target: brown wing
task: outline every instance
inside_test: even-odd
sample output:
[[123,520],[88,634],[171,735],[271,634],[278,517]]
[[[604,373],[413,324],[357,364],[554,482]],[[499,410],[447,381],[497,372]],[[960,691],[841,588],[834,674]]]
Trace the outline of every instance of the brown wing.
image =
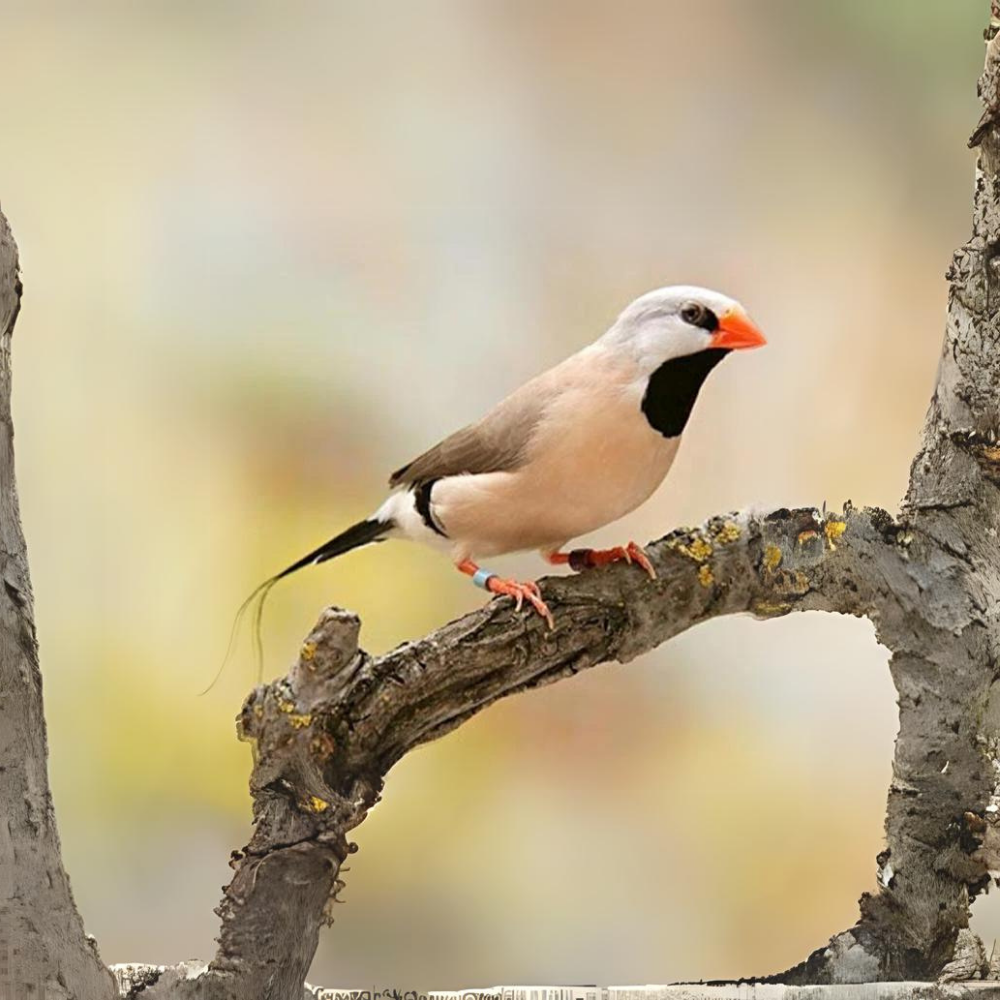
[[527,383],[501,403],[483,419],[456,432],[405,466],[393,473],[389,480],[390,486],[421,483],[447,476],[509,471],[523,464],[533,432],[548,402],[555,393],[558,382],[555,368]]

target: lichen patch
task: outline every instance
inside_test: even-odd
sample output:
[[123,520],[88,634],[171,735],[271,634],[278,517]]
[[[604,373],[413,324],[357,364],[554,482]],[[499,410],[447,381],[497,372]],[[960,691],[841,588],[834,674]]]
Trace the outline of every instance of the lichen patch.
[[698,563],[705,563],[714,551],[711,542],[699,533],[693,532],[689,535],[668,541],[668,547],[676,551]]
[[846,521],[830,520],[826,521],[824,527],[824,531],[829,548],[834,551],[837,547],[837,542],[846,530],[847,526]]
[[734,522],[730,521],[726,521],[712,534],[718,544],[730,544],[738,540],[741,535],[741,531],[738,525]]
[[759,617],[774,617],[784,615],[792,610],[792,605],[788,603],[781,603],[760,601],[755,604],[753,608],[753,613]]

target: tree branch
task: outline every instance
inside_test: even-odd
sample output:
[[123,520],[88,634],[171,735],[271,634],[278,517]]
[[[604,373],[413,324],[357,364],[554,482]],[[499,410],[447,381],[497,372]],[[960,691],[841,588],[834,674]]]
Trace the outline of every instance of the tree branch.
[[346,837],[378,799],[386,772],[409,750],[446,733],[501,698],[565,678],[604,661],[627,662],[695,624],[718,616],[747,612],[763,619],[809,609],[864,614],[904,557],[893,520],[881,510],[847,511],[844,517],[824,517],[812,508],[716,517],[697,529],[673,532],[647,549],[659,575],[656,581],[625,565],[540,582],[558,625],[551,633],[539,618],[514,611],[510,599],[499,599],[422,639],[375,659],[358,649],[359,620],[351,613],[328,608],[301,648],[299,658],[286,677],[256,689],[246,701],[239,720],[240,737],[254,743],[256,761],[251,779],[256,829],[248,846],[234,857],[235,875],[221,904],[222,930],[218,955],[201,978],[157,984],[148,995],[250,998],[293,995],[305,979],[320,929],[341,886],[338,869],[352,849]]
[[15,478],[11,410],[11,345],[21,299],[17,249],[5,218],[0,212],[0,583],[0,837],[0,949],[10,957],[9,983],[19,996],[26,995],[29,987],[43,996],[96,1000],[115,996],[114,982],[85,935],[61,861],[60,846],[47,778],[47,742],[27,554],[20,522]]
[[1000,743],[1000,634],[995,610],[1000,591],[997,539],[1000,528],[1000,325],[997,310],[1000,288],[1000,0],[993,0],[985,69],[978,88],[985,111],[970,143],[979,148],[973,204],[973,234],[955,254],[949,273],[949,305],[940,368],[902,511],[901,528],[910,541],[907,572],[897,579],[879,609],[880,638],[894,653],[890,666],[899,695],[900,725],[886,820],[887,848],[879,855],[880,888],[876,896],[862,896],[860,923],[782,978],[791,983],[967,975],[970,957],[981,953],[968,946],[969,902],[989,884],[991,871],[999,871]]
[[[869,616],[892,655],[891,670],[899,695],[900,721],[877,894],[862,896],[859,923],[776,980],[791,984],[969,976],[983,951],[968,945],[969,904],[1000,865],[1000,669],[995,603],[1000,594],[998,483],[1000,479],[1000,337],[996,306],[1000,299],[1000,55],[992,42],[980,88],[986,111],[974,138],[980,146],[972,238],[955,255],[943,358],[899,524],[882,511],[849,512],[842,522],[806,510],[716,519],[697,531],[673,533],[651,549],[661,579],[653,586],[624,567],[543,584],[560,626],[549,635],[538,621],[521,619],[502,601],[376,660],[357,650],[358,620],[344,611],[327,611],[286,678],[253,692],[240,717],[241,734],[256,743],[257,761],[251,781],[257,826],[219,910],[223,921],[218,955],[199,982],[221,984],[220,996],[265,997],[278,969],[289,990],[301,984],[348,849],[347,836],[378,798],[386,772],[408,749],[447,732],[498,699],[609,660],[626,661],[702,620],[743,611],[766,617],[809,608]],[[287,901],[304,882],[310,890],[290,912]],[[1000,0],[994,0],[992,36],[1000,19]],[[274,930],[273,912],[283,913],[281,932]]]

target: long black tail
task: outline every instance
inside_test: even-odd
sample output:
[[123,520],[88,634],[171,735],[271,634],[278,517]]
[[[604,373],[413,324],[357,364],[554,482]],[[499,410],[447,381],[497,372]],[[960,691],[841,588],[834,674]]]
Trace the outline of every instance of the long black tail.
[[258,667],[258,682],[263,678],[263,652],[261,629],[264,606],[270,591],[278,581],[310,565],[325,562],[358,547],[383,540],[394,526],[393,522],[367,519],[350,527],[259,585],[241,605],[235,616],[225,657],[214,679],[202,694],[207,693],[219,679],[232,654],[242,621],[247,612],[252,609],[254,637],[254,649]]
[[393,527],[393,523],[372,519],[367,519],[352,526],[297,561],[273,577],[262,586],[275,583],[279,580],[290,575],[311,564],[318,564],[343,554],[353,549],[381,540]]

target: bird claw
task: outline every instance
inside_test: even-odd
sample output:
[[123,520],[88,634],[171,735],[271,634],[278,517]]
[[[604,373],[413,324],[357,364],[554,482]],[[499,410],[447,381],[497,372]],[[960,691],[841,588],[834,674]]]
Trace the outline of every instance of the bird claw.
[[[654,581],[657,577],[656,571],[643,548],[631,540],[627,545],[601,550],[577,550],[570,555],[570,565],[575,569],[599,567],[622,561],[639,566]],[[574,559],[578,554],[580,558]]]
[[643,548],[633,541],[630,541],[626,547],[626,560],[631,564],[633,562],[642,568],[652,580],[656,580],[657,576],[656,571]]
[[542,598],[540,589],[536,582],[520,582],[513,580],[499,578],[494,576],[487,581],[487,589],[494,594],[512,597],[515,601],[515,610],[520,611],[525,600],[529,602],[537,613],[546,620],[550,630],[555,628],[554,619],[550,610]]

